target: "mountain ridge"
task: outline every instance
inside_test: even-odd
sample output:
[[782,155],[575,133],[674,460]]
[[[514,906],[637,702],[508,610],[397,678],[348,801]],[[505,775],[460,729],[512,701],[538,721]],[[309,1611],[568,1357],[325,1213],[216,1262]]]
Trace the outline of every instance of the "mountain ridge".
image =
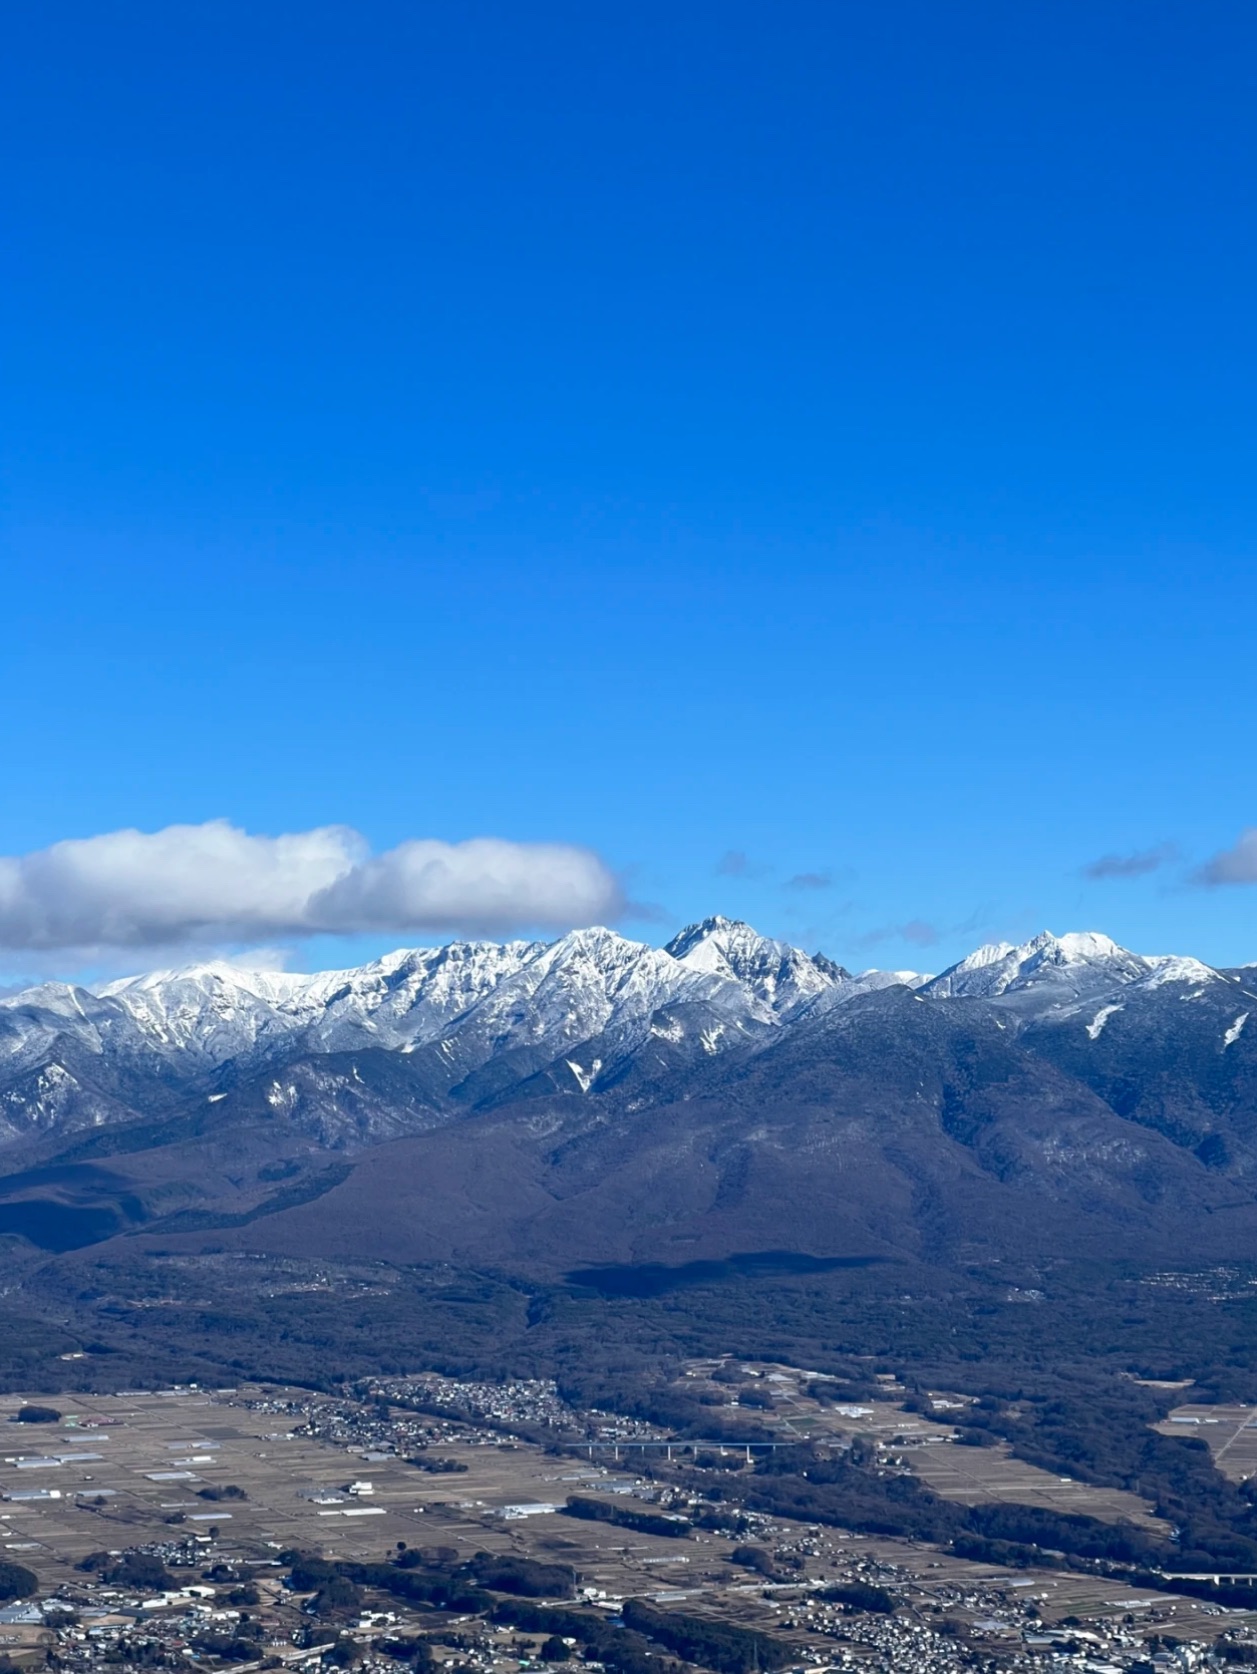
[[741,921],[715,916],[684,928],[661,949],[600,927],[572,931],[552,942],[455,942],[433,949],[400,949],[360,967],[307,974],[249,970],[219,961],[116,980],[95,988],[50,982],[0,1000],[0,1141],[146,1115],[182,1097],[224,1098],[250,1078],[311,1058],[384,1050],[415,1059],[411,1074],[430,1106],[499,1102],[519,1089],[590,1093],[624,1078],[644,1052],[658,1075],[723,1052],[752,1050],[817,1013],[879,989],[903,984],[930,1001],[980,1001],[998,1007],[1018,1029],[1070,1018],[1093,1004],[1093,1040],[1134,994],[1176,984],[1245,989],[1244,972],[1219,972],[1187,956],[1138,956],[1097,933],[1041,934],[1024,944],[988,943],[934,977],[873,970],[854,975],[836,962],[758,933]]
[[1257,1241],[1257,971],[1218,971],[1186,956],[1138,956],[1093,932],[988,945],[937,975],[859,973],[718,916],[686,928],[660,949],[594,926],[545,943],[468,943],[396,952],[357,969],[300,976],[205,965],[87,988],[48,984],[0,1003],[0,1234],[66,1250],[103,1239],[162,1239],[161,1247],[324,1252],[367,1246],[394,1260],[528,1261],[555,1269],[589,1260],[667,1260],[788,1246],[818,1257],[900,1253],[913,1260],[999,1259],[1021,1248],[1233,1254]]

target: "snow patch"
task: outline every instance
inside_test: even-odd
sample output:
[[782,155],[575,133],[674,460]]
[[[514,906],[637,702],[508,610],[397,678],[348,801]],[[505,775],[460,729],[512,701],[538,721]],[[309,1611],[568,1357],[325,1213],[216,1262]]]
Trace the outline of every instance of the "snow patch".
[[1087,1027],[1086,1031],[1089,1038],[1094,1041],[1102,1031],[1110,1016],[1125,1008],[1119,1002],[1105,1006],[1100,1009]]
[[588,1071],[583,1069],[581,1065],[575,1061],[570,1059],[566,1060],[567,1066],[580,1086],[582,1093],[587,1093],[602,1067],[602,1059],[594,1058]]
[[679,1020],[673,1018],[665,1021],[653,1020],[650,1027],[650,1033],[655,1037],[666,1040],[675,1045],[685,1039],[685,1029]]
[[1239,1037],[1242,1032],[1250,1014],[1246,1012],[1239,1015],[1224,1034],[1223,1043],[1223,1050],[1231,1046]]

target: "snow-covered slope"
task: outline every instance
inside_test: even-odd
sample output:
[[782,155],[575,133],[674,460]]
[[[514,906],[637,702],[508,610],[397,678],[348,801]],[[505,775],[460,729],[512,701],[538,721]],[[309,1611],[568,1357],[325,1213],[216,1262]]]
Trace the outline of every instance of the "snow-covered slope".
[[321,1015],[318,990],[321,980],[278,972],[242,970],[228,964],[211,963],[177,970],[156,972],[110,984],[100,990],[100,999],[114,1003],[125,1013],[147,1049],[165,1058],[204,1068],[242,1057],[264,1057],[270,1047],[280,1047]]
[[943,999],[969,998],[996,1002],[1027,1016],[1068,1010],[1130,987],[1154,988],[1173,983],[1210,983],[1223,980],[1215,971],[1195,959],[1178,956],[1143,956],[1134,954],[1102,934],[1091,932],[1070,933],[1060,937],[1045,932],[1021,945],[998,943],[985,945],[922,986],[921,993]]
[[663,950],[634,942],[601,927],[573,932],[541,951],[444,1030],[428,1050],[439,1062],[450,1090],[476,1079],[463,1090],[466,1097],[497,1095],[560,1062],[584,1091],[596,1083],[613,1058],[619,1060],[647,1040],[654,1016],[680,1003],[692,1002],[712,1009],[731,1023],[751,1020],[765,1027],[777,1023],[773,1013],[752,991],[732,979],[688,967]]
[[785,942],[760,936],[747,924],[716,916],[686,928],[666,946],[665,953],[688,968],[739,983],[779,1017],[790,1017],[821,995],[850,981],[850,973],[823,955],[809,955]]
[[546,943],[458,943],[432,950],[401,950],[360,968],[307,975],[244,970],[229,964],[212,964],[146,975],[110,984],[100,994],[121,1004],[154,1050],[207,1064],[238,1060],[265,1060],[299,1040],[305,1051],[341,1051],[375,1047],[400,1050],[432,1037],[546,949]]

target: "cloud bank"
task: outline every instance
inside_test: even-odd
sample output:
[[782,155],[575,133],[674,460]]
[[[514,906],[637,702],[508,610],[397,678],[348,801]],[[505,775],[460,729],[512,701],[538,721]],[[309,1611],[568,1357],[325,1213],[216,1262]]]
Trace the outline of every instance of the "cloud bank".
[[1244,830],[1232,847],[1214,856],[1197,871],[1194,881],[1211,886],[1230,884],[1257,884],[1257,826]]
[[0,947],[33,951],[124,948],[331,934],[421,932],[499,934],[527,927],[562,929],[616,917],[624,907],[619,883],[598,855],[577,846],[477,838],[455,844],[421,837],[374,856],[360,833],[340,825],[272,837],[249,834],[222,819],[199,825],[174,825],[153,833],[127,830],[61,842],[25,856],[0,857]]

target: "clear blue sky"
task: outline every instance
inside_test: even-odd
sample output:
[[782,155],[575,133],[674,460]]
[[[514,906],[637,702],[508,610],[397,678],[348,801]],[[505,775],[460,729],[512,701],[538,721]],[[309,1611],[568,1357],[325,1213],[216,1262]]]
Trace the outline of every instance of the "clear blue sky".
[[[1097,927],[1142,950],[1257,961],[1257,887],[1193,885],[1191,871],[1256,824],[1257,10],[1247,4],[819,3],[449,4],[47,4],[11,12],[0,88],[6,157],[3,779],[0,854],[19,855],[68,837],[221,818],[265,834],[344,822],[382,850],[408,837],[546,839],[592,846],[652,910],[622,926],[650,940],[717,909],[859,964],[938,968],[984,938]],[[1133,876],[1086,879],[1081,868],[1167,846],[1175,853]],[[323,964],[399,940],[387,935],[306,947]]]

